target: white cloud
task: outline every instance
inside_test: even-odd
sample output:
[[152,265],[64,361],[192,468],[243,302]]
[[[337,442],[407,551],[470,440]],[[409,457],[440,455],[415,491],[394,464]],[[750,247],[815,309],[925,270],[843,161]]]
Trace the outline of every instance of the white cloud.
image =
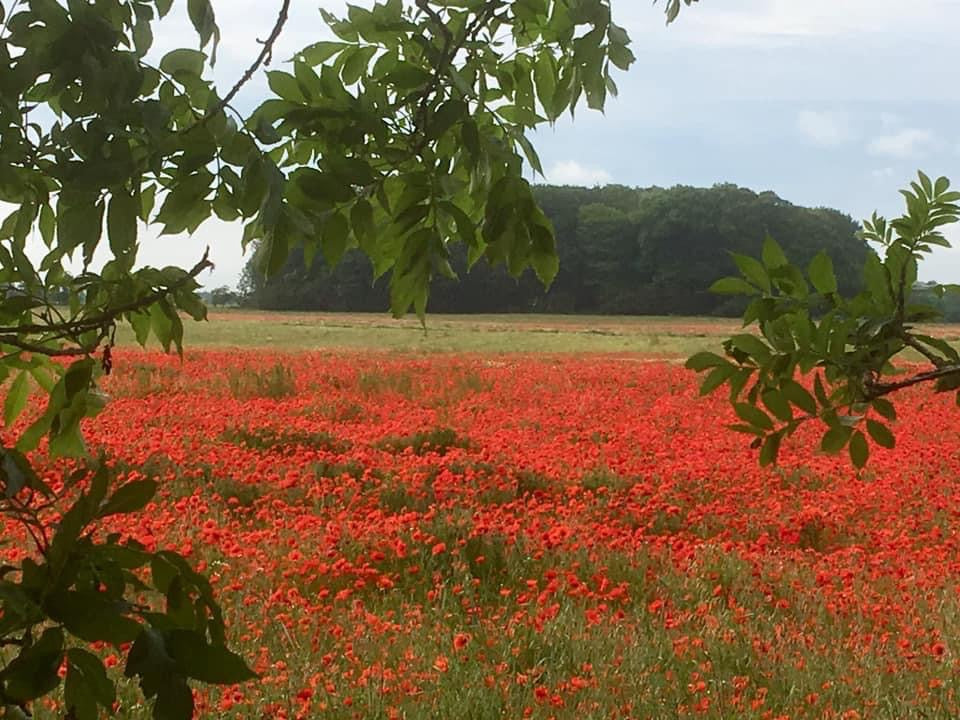
[[799,113],[797,120],[797,129],[806,139],[816,145],[831,147],[840,145],[855,137],[846,114],[831,112],[821,112],[805,110]]
[[612,182],[612,176],[606,171],[602,169],[586,167],[575,161],[562,161],[554,164],[546,173],[546,178],[549,183],[559,185],[581,185],[590,186]]
[[935,135],[928,129],[906,128],[895,133],[876,137],[868,144],[867,149],[870,154],[906,159],[924,154],[935,142]]
[[723,3],[708,4],[685,13],[673,33],[702,44],[714,46],[776,46],[793,45],[814,38],[832,37],[836,38],[910,32],[923,32],[925,37],[937,33],[947,35],[942,29],[944,13],[950,14],[954,0],[913,0],[909,3],[881,2],[874,0],[802,0],[766,0],[762,3],[755,0],[729,0]]

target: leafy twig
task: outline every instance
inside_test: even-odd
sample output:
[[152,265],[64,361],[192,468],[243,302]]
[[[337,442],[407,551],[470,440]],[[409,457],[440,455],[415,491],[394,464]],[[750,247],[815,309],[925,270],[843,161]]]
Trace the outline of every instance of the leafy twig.
[[[474,33],[479,31],[501,4],[501,0],[491,0],[479,11],[474,19],[466,25],[460,38],[455,41],[451,32],[439,14],[428,5],[428,0],[418,0],[415,5],[431,19],[445,39],[440,51],[434,74],[430,81],[420,92],[417,115],[414,130],[423,133],[425,129],[429,99],[435,93],[454,58]],[[415,149],[419,151],[426,142],[425,133]]]
[[269,63],[272,56],[273,45],[279,36],[288,18],[290,0],[283,0],[276,22],[270,34],[265,41],[262,41],[263,45],[261,52],[223,99],[218,102],[205,116],[201,122],[201,126],[211,118],[228,106],[234,98],[262,64]]
[[902,338],[903,342],[908,346],[923,355],[935,366],[939,368],[944,367],[947,361],[928,348],[912,335],[905,333]]
[[[122,315],[145,308],[183,287],[193,280],[205,269],[213,267],[209,259],[209,248],[207,248],[201,260],[181,278],[168,286],[160,288],[132,302],[114,307],[100,315],[89,318],[45,325],[39,324],[29,324],[14,326],[0,327],[0,343],[14,346],[23,350],[50,356],[66,356],[87,354],[93,351],[106,336],[108,332],[106,328],[113,324]],[[81,346],[80,348],[50,348],[18,338],[23,334],[57,333],[75,337],[87,332],[98,329],[102,331],[95,345],[91,348]]]

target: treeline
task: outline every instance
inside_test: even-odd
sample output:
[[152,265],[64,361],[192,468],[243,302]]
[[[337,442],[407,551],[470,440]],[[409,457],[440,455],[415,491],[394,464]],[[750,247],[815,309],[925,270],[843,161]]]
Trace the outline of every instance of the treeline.
[[935,320],[950,323],[960,323],[960,287],[953,285],[945,286],[945,292],[937,292],[936,283],[922,282],[914,285],[910,299],[911,303],[925,306],[932,309],[940,315]]
[[[842,292],[856,291],[867,247],[856,235],[859,226],[851,217],[832,209],[798,207],[769,192],[757,193],[728,183],[707,189],[686,187],[636,189],[615,185],[597,188],[538,186],[534,195],[555,226],[561,270],[547,292],[530,272],[517,281],[502,266],[492,267],[481,260],[467,273],[466,251],[458,244],[451,262],[461,279],[437,278],[431,290],[429,311],[441,313],[488,313],[533,312],[600,314],[698,314],[735,315],[742,311],[742,299],[709,294],[708,288],[717,278],[737,272],[728,251],[757,255],[768,232],[781,244],[791,261],[804,265],[821,249],[830,252]],[[348,252],[333,270],[325,265],[319,252],[310,269],[305,268],[302,251],[293,251],[281,272],[266,281],[256,269],[256,256],[248,265],[241,285],[249,304],[267,310],[383,311],[389,307],[386,276],[373,283],[370,263],[358,252]]]

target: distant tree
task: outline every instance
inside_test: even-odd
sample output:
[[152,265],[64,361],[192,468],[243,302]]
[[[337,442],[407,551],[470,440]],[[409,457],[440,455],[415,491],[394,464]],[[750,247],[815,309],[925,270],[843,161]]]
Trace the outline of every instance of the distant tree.
[[221,286],[214,289],[210,292],[210,303],[215,306],[234,305],[238,303],[239,299],[239,294],[227,286]]
[[[613,185],[595,188],[535,186],[534,196],[555,228],[560,269],[548,292],[528,274],[515,279],[502,267],[492,267],[482,259],[471,266],[466,248],[453,248],[448,259],[458,279],[437,278],[432,285],[431,308],[440,312],[557,312],[632,314],[739,314],[747,304],[741,299],[723,298],[707,291],[712,282],[736,268],[730,253],[757,253],[767,233],[780,237],[786,250],[807,261],[821,249],[828,249],[837,259],[837,273],[843,290],[854,290],[860,285],[857,270],[869,250],[856,235],[858,225],[840,211],[797,207],[770,192],[758,193],[728,184],[706,189],[686,187],[636,189]],[[360,254],[349,255],[333,270],[319,255],[307,269],[304,253],[293,252],[275,277],[259,281],[251,300],[265,309],[328,310],[379,310],[387,307],[384,282],[373,284],[373,268]],[[251,259],[244,277],[255,278],[258,259]]]

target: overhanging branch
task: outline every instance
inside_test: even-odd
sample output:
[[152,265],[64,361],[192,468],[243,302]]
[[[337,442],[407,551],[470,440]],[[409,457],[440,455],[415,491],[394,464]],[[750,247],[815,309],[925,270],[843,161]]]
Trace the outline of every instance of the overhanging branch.
[[866,388],[867,392],[867,401],[872,400],[912,386],[952,376],[960,376],[960,364],[949,364],[933,370],[920,373],[904,380],[892,383],[869,383]]
[[[501,0],[490,0],[464,28],[461,36],[455,40],[450,30],[439,14],[429,6],[429,0],[416,0],[416,6],[429,17],[443,39],[434,73],[430,81],[419,93],[418,107],[415,122],[415,132],[425,133],[427,112],[430,98],[438,89],[456,55],[470,39],[485,24],[501,5]],[[415,149],[419,151],[427,141],[424,134]]]
[[[94,351],[108,334],[106,330],[118,320],[122,315],[146,308],[182,288],[192,281],[204,270],[214,266],[209,260],[209,247],[199,262],[195,265],[181,278],[168,286],[162,287],[134,301],[114,307],[99,315],[87,318],[50,324],[30,324],[0,327],[0,344],[6,344],[27,351],[52,357],[84,355]],[[95,330],[101,331],[95,343],[91,346],[78,343],[79,347],[69,347],[53,348],[22,338],[23,335],[57,334],[76,338],[80,335]]]
[[265,63],[269,63],[272,56],[273,46],[280,34],[288,18],[290,0],[283,0],[275,25],[266,40],[262,41],[263,47],[259,55],[243,74],[223,99],[207,112],[200,123],[202,125],[229,105],[242,88],[252,77],[258,68]]

